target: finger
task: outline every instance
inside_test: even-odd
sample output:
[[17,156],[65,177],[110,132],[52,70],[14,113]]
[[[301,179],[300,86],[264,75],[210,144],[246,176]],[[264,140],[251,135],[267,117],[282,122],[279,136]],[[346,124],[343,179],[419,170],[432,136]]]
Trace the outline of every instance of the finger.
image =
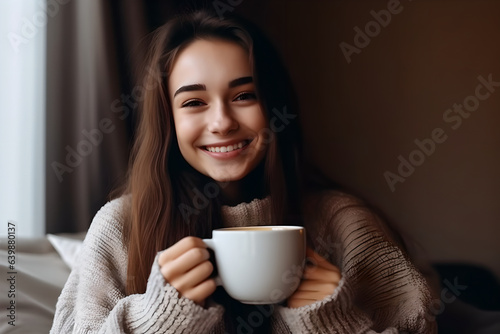
[[162,252],[159,257],[159,261],[160,267],[167,262],[172,261],[176,259],[180,256],[185,253],[190,249],[195,248],[206,248],[206,246],[201,239],[196,237],[189,236],[182,239],[172,246]]
[[338,286],[338,283],[334,282],[323,282],[319,281],[303,280],[296,291],[309,292],[320,292],[328,294],[332,294]]
[[307,260],[311,262],[312,264],[316,266],[321,267],[332,270],[338,270],[338,268],[332,264],[327,260],[310,248],[307,248],[306,253]]
[[307,260],[316,266],[322,267],[333,270],[338,270],[338,268],[332,264],[327,260],[313,250],[309,248],[306,250]]
[[328,293],[320,291],[296,291],[293,296],[293,299],[311,300],[316,301],[322,300],[326,297],[331,295],[331,293]]
[[321,267],[317,267],[307,266],[304,271],[303,275],[303,279],[310,280],[315,280],[329,282],[339,282],[342,276],[339,270],[331,270]]
[[207,249],[203,248],[194,248],[189,250],[174,260],[167,263],[162,266],[160,270],[165,279],[169,282],[179,276],[184,274],[198,265],[203,262],[209,259],[209,253]]
[[208,279],[196,286],[182,294],[185,297],[192,300],[196,303],[201,305],[205,300],[207,298],[214,293],[217,287],[214,279]]
[[170,284],[180,292],[182,293],[198,285],[204,281],[210,276],[214,269],[212,263],[209,261],[204,261],[189,271],[185,274],[171,281]]
[[309,305],[314,303],[317,300],[301,299],[289,299],[288,302],[288,307],[291,308],[297,308],[303,306]]

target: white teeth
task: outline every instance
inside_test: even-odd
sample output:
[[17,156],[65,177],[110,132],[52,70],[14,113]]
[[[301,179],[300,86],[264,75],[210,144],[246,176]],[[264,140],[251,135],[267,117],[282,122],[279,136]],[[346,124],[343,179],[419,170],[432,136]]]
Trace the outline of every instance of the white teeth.
[[219,147],[208,147],[207,145],[206,149],[211,152],[219,152],[223,153],[230,152],[234,150],[239,149],[246,145],[246,141],[244,141],[237,143],[237,144]]

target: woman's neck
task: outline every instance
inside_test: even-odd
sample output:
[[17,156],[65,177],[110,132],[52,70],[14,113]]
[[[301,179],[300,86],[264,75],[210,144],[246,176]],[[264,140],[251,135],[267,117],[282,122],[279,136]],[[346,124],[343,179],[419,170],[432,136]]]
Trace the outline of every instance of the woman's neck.
[[236,181],[223,182],[219,183],[221,191],[221,201],[223,205],[234,206],[243,202],[250,202],[256,198],[261,198],[265,196],[265,191],[264,172],[263,163],[257,167],[244,178],[240,180]]

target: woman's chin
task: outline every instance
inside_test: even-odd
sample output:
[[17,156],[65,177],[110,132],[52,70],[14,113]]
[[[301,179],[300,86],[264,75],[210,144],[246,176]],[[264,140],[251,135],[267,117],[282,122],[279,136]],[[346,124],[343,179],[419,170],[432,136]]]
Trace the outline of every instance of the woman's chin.
[[227,183],[237,181],[239,181],[244,178],[245,175],[231,175],[225,174],[227,175],[209,175],[213,180],[219,183]]
[[258,161],[254,159],[251,161],[245,161],[241,163],[230,163],[223,165],[215,165],[207,166],[202,169],[197,169],[202,173],[217,182],[221,183],[226,182],[230,182],[241,181],[254,171],[262,160],[262,158]]

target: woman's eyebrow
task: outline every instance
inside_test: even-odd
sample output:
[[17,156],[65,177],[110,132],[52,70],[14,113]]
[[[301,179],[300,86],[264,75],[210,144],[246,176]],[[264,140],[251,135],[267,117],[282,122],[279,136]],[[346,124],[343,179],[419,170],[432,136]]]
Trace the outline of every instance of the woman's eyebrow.
[[[200,91],[198,90],[206,91],[206,86],[203,84],[191,84],[193,85],[189,85],[181,86],[180,88],[176,90],[174,94],[174,98],[176,97],[175,96],[182,92],[195,91]],[[230,87],[228,88],[233,88],[242,85],[253,82],[253,77],[249,76],[245,77],[243,77],[235,79],[229,82],[228,86]]]
[[199,90],[206,91],[206,86],[202,84],[191,84],[193,85],[188,85],[182,86],[178,89],[176,91],[174,94],[174,99],[175,97],[175,96],[182,92],[193,91],[197,91]]
[[235,79],[229,82],[228,87],[229,85],[229,88],[237,87],[238,86],[253,82],[253,77],[249,76],[245,77],[243,77]]

